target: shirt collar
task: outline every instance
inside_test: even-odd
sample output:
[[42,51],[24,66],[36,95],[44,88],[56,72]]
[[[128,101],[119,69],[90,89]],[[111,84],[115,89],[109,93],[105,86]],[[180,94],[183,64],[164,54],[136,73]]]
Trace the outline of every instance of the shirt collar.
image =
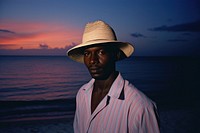
[[[125,82],[122,76],[121,77],[121,73],[119,73],[117,77],[113,83],[108,93],[108,96],[112,97],[110,98],[115,98],[119,99],[124,100],[124,86]],[[91,79],[84,89],[82,89],[86,91],[86,93],[87,93],[92,91],[95,80],[96,79]]]
[[113,83],[108,93],[108,94],[111,98],[115,98],[119,99],[124,100],[124,84],[125,82],[123,78],[120,73],[119,73],[117,77]]

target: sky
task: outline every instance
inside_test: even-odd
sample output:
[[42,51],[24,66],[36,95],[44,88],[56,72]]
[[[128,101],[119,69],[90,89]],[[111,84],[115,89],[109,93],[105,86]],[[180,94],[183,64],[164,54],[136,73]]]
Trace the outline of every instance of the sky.
[[119,41],[132,43],[135,48],[134,55],[139,56],[200,56],[200,0],[100,0],[96,1],[92,0],[17,0],[0,0],[0,55],[65,55],[67,50],[73,46],[81,43],[84,26],[89,22],[98,20],[102,20],[109,24],[115,31]]

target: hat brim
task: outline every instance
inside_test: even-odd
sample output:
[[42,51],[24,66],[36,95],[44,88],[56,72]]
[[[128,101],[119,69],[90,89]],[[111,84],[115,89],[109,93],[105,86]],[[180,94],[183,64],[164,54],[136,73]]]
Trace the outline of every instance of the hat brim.
[[134,48],[133,45],[127,42],[120,42],[113,40],[94,40],[96,41],[92,41],[85,43],[80,44],[72,48],[67,51],[67,56],[73,60],[78,62],[80,63],[84,63],[84,52],[85,48],[89,47],[90,46],[95,46],[105,44],[109,44],[111,46],[115,46],[119,48],[123,53],[124,54],[122,58],[121,56],[119,59],[120,61],[121,59],[129,57],[134,52]]

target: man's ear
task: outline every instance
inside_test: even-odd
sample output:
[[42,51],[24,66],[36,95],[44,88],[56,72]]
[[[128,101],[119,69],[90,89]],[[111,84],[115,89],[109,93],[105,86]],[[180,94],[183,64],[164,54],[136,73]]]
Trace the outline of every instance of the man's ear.
[[127,57],[126,56],[121,50],[120,51],[119,49],[116,53],[116,61],[121,60]]
[[119,49],[116,53],[116,61],[120,60],[121,54],[120,50]]

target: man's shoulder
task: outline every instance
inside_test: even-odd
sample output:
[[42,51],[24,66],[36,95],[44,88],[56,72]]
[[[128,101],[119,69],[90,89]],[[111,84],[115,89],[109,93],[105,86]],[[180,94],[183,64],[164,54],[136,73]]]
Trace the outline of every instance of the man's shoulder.
[[78,91],[78,94],[81,93],[89,91],[92,87],[93,85],[94,80],[92,79],[86,83],[82,85]]
[[127,102],[128,101],[132,104],[140,104],[142,106],[148,106],[154,104],[155,104],[145,93],[136,88],[133,84],[128,81],[126,81],[125,83],[125,87],[124,89]]

